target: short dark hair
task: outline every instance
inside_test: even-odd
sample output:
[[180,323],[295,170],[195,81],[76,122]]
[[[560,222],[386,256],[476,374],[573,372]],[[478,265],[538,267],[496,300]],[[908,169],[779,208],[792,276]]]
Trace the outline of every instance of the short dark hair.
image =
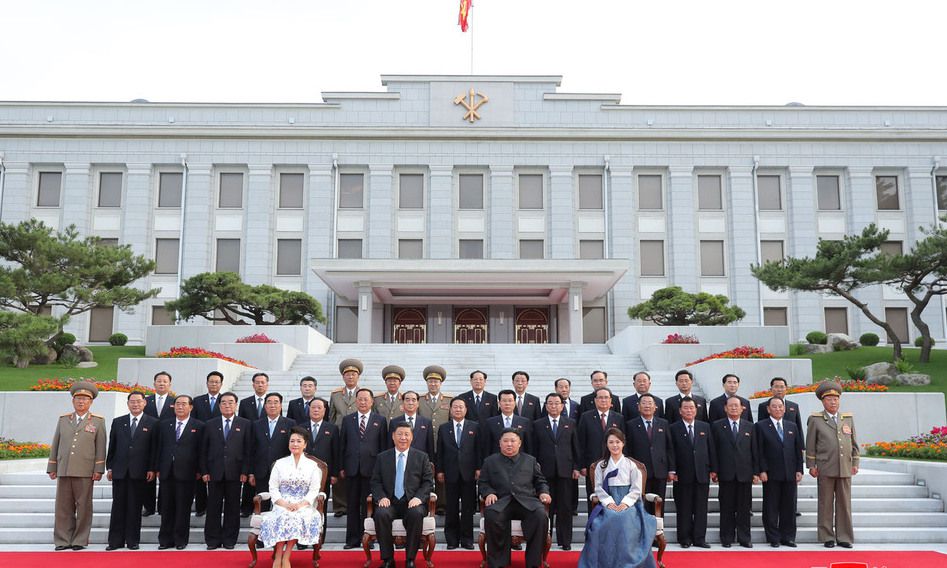
[[356,398],[360,393],[364,391],[369,393],[369,395],[373,398],[374,396],[373,391],[370,389],[366,387],[362,387],[362,388],[357,389],[355,394]]
[[310,439],[310,432],[305,428],[301,426],[295,425],[290,428],[290,437],[294,434],[301,436],[304,440],[305,444],[308,446]]
[[504,395],[508,395],[513,397],[515,401],[516,396],[516,392],[511,389],[504,389],[499,391],[497,397],[498,397],[498,401],[501,400]]
[[656,398],[650,393],[644,393],[640,395],[639,394],[638,403],[640,405],[643,399],[647,397],[647,398],[651,398],[654,403],[656,404]]
[[183,398],[187,399],[189,406],[193,407],[193,399],[190,395],[184,394],[179,394],[181,395],[177,395],[174,399],[175,404],[176,403],[178,399]]
[[521,431],[515,428],[509,427],[511,428],[504,428],[501,432],[500,438],[502,438],[505,434],[509,433],[513,433],[519,437],[521,442],[523,441],[523,436]]
[[270,392],[272,393],[267,393],[265,397],[264,398],[264,404],[269,398],[274,397],[278,398],[280,403],[284,402],[283,401],[283,397],[280,393],[276,392]]
[[770,382],[770,387],[774,386],[775,382],[777,381],[781,381],[786,386],[788,386],[788,383],[785,378],[781,377],[774,377]]
[[726,373],[722,378],[722,384],[725,384],[728,378],[732,377],[736,378],[738,383],[740,383],[740,377],[732,373]]
[[323,398],[319,397],[314,397],[310,403],[310,409],[314,403],[318,401],[322,403],[325,410],[328,410],[329,404],[327,400]]
[[632,378],[633,382],[637,377],[639,375],[643,375],[647,377],[650,382],[652,379],[649,373],[645,371],[638,371],[633,374]]
[[675,382],[679,376],[684,375],[688,376],[693,382],[693,375],[690,371],[685,369],[682,369],[678,371],[674,374]]
[[260,376],[264,377],[267,381],[268,382],[269,381],[269,377],[267,373],[263,372],[257,372],[253,374],[251,378],[251,382],[253,382],[256,378]]
[[738,400],[741,404],[742,407],[742,399],[735,395],[731,395],[733,396],[728,396],[725,401],[725,405],[729,403],[729,401],[734,399]]
[[488,377],[487,373],[483,371],[478,369],[479,370],[475,370],[470,373],[469,378],[471,379],[473,378],[475,374],[479,373],[483,375],[485,381]]
[[561,378],[557,378],[554,382],[554,388],[557,387],[559,382],[562,381],[566,381],[570,386],[571,388],[571,380],[565,377],[559,377]]
[[462,398],[458,397],[454,397],[451,401],[451,407],[455,404],[453,403],[459,402],[463,403],[466,410],[466,401]]
[[557,393],[550,393],[546,395],[544,403],[548,404],[549,399],[553,397],[558,398],[565,405],[565,401],[562,396]]
[[393,428],[392,433],[400,429],[405,428],[412,430],[412,427],[406,422],[400,422]]
[[530,378],[529,375],[526,371],[515,371],[511,376],[511,380],[514,380],[517,375],[523,375],[526,379],[528,383]]
[[317,386],[317,381],[314,377],[310,376],[305,376],[299,382],[300,386],[305,382],[311,382],[315,385]]
[[222,401],[223,398],[228,396],[233,398],[235,404],[236,403],[238,402],[238,398],[236,394],[230,391],[228,391],[223,393],[218,396],[218,402]]
[[141,391],[136,390],[129,392],[127,396],[127,400],[130,400],[132,396],[136,395],[140,395],[143,399],[145,398],[145,394]]
[[209,372],[206,377],[205,382],[209,380],[212,376],[216,376],[220,378],[223,383],[224,378],[223,374],[219,371],[214,370],[214,371]]
[[594,390],[594,397],[597,398],[600,391],[606,391],[609,395],[609,397],[611,397],[613,393],[612,392],[608,387],[600,387]]
[[168,377],[169,382],[173,381],[171,374],[168,372],[163,370],[158,372],[153,376],[153,381],[157,379],[159,376],[164,375]]
[[687,402],[689,402],[695,405],[696,408],[696,400],[689,396],[684,396],[686,397],[682,397],[680,403],[680,407],[684,407],[682,406]]
[[608,375],[607,371],[601,370],[595,370],[590,373],[590,380],[593,379],[595,374],[599,373],[603,374],[604,377],[607,381]]
[[407,395],[412,394],[420,401],[420,397],[419,393],[413,390],[408,390],[402,394],[402,401]]
[[767,409],[774,400],[778,401],[785,406],[785,401],[784,401],[780,398],[776,397],[772,397],[768,399],[767,404]]

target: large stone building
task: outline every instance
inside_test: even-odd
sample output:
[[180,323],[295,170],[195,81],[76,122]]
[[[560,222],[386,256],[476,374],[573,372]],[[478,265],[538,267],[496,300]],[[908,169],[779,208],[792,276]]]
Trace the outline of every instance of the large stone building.
[[[9,223],[35,217],[59,229],[73,223],[81,232],[124,244],[157,261],[157,271],[140,285],[161,288],[160,297],[128,314],[103,308],[74,319],[70,326],[81,340],[101,341],[117,330],[140,342],[147,324],[169,322],[162,302],[175,296],[181,278],[212,270],[238,271],[245,281],[307,291],[323,302],[329,317],[327,335],[339,342],[602,342],[628,325],[627,308],[667,285],[724,294],[747,311],[746,324],[787,325],[793,338],[815,329],[859,333],[879,330],[840,298],[772,292],[758,284],[748,267],[759,260],[813,254],[819,238],[836,239],[874,222],[891,230],[890,251],[904,250],[947,206],[947,107],[679,107],[622,105],[618,94],[560,93],[558,76],[382,76],[385,92],[331,92],[316,104],[257,104],[0,102],[1,220]],[[912,339],[907,300],[880,286],[861,296]],[[938,298],[926,313],[936,338],[945,338],[945,305]]]

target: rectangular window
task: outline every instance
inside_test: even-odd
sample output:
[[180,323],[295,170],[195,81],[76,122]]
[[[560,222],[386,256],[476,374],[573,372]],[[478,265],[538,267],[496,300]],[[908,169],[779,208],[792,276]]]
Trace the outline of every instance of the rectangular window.
[[351,259],[362,259],[362,239],[338,239],[338,258]]
[[218,208],[242,208],[243,188],[243,173],[221,173],[219,176],[219,195]]
[[216,272],[233,272],[239,274],[240,270],[240,239],[217,239],[216,262]]
[[722,190],[722,179],[720,175],[698,175],[698,206],[699,210],[708,211],[718,211],[723,209]]
[[119,246],[119,238],[99,238],[99,244],[103,246]]
[[606,342],[606,327],[605,308],[601,307],[591,307],[589,308],[583,308],[583,343],[592,344],[602,344]]
[[543,209],[543,175],[523,174],[518,177],[519,185],[519,209]]
[[301,239],[277,239],[277,275],[301,275],[302,244]]
[[604,259],[604,242],[601,240],[579,240],[579,259]]
[[466,210],[482,210],[484,202],[483,179],[483,175],[479,174],[463,174],[459,176],[459,209]]
[[848,334],[848,329],[847,308],[834,307],[834,308],[824,308],[825,327],[826,333],[839,333]]
[[303,208],[304,191],[304,175],[300,173],[280,173],[279,202],[278,207],[282,209],[299,209]]
[[62,172],[39,172],[39,181],[37,202],[37,206],[42,207],[59,207],[62,181]]
[[599,174],[584,174],[578,176],[579,188],[579,209],[584,210],[599,210],[603,209],[603,177]]
[[99,306],[90,310],[89,339],[90,342],[106,342],[113,333],[113,325],[114,307],[111,306],[107,307]]
[[764,264],[771,261],[776,263],[784,259],[784,243],[780,240],[768,240],[766,241],[761,241],[761,262]]
[[709,241],[700,241],[700,248],[701,276],[725,276],[724,253],[724,245],[723,241],[715,240]]
[[942,211],[947,210],[947,176],[936,176],[937,202],[938,210]]
[[483,240],[479,239],[461,239],[459,242],[459,258],[464,259],[483,259]]
[[787,308],[780,308],[768,307],[763,309],[763,326],[788,326]]
[[664,248],[664,242],[660,240],[642,240],[640,243],[640,268],[641,276],[665,276]]
[[519,241],[519,259],[544,259],[544,241],[540,239],[524,239]]
[[399,209],[423,209],[424,204],[423,195],[423,175],[419,174],[401,174],[399,177]]
[[760,211],[778,211],[782,210],[780,186],[780,177],[776,175],[757,175],[758,201],[758,207]]
[[423,240],[419,239],[399,239],[398,244],[399,251],[397,256],[402,259],[423,259]]
[[152,306],[151,313],[151,325],[173,325],[173,313],[168,311],[164,306]]
[[179,172],[161,172],[159,175],[159,185],[158,208],[177,208],[181,207],[182,200],[183,174]]
[[98,207],[120,207],[122,198],[122,188],[123,174],[120,172],[101,172],[99,176],[99,186]]
[[888,241],[881,244],[880,249],[880,253],[887,256],[899,256],[903,254],[903,241]]
[[824,211],[837,210],[841,210],[839,176],[829,175],[820,175],[816,177],[817,183],[817,189],[818,209]]
[[361,209],[364,205],[364,174],[340,174],[340,190],[339,207],[342,209]]
[[179,239],[175,238],[161,238],[156,239],[155,254],[155,261],[156,263],[155,274],[164,274],[166,275],[177,274],[178,270],[179,252]]
[[[908,311],[907,308],[885,308],[885,320],[893,329],[897,335],[899,340],[903,344],[909,343]],[[888,335],[887,341],[890,345],[894,343],[894,339]]]
[[900,210],[898,190],[898,180],[897,176],[876,176],[875,180],[878,210]]
[[646,210],[659,210],[663,209],[662,189],[662,176],[658,175],[638,175],[638,183],[639,209]]

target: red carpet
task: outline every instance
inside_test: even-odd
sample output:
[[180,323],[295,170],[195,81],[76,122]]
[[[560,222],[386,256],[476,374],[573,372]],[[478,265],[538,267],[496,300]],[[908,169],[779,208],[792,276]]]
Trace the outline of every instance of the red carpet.
[[[920,551],[857,551],[825,551],[695,552],[670,551],[665,553],[664,562],[668,568],[706,568],[710,567],[753,568],[776,566],[780,568],[831,568],[834,562],[836,568],[941,568],[947,564],[947,556],[936,552]],[[189,551],[41,552],[0,552],[0,566],[48,566],[65,565],[71,568],[100,568],[106,566],[132,565],[136,568],[167,568],[171,566],[198,566],[202,568],[238,568],[247,564],[250,558],[249,553],[245,551]],[[437,551],[433,558],[436,568],[479,567],[480,552],[455,552]],[[322,553],[320,568],[361,568],[364,561],[363,552],[331,551]],[[552,551],[549,556],[550,568],[570,568],[576,566],[579,552]],[[297,550],[293,555],[293,568],[311,568],[311,552]],[[260,550],[258,568],[271,568],[270,551]],[[513,567],[523,568],[523,553],[513,552]],[[402,551],[396,551],[395,559],[399,567],[403,567],[404,556]],[[377,549],[373,555],[373,568],[380,564]],[[420,554],[416,562],[419,568],[425,567]]]

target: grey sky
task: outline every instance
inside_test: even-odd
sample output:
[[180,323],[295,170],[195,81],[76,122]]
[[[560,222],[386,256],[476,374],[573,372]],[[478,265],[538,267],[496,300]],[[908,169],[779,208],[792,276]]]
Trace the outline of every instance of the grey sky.
[[[947,3],[904,0],[897,2],[835,0],[780,2],[764,1],[475,0],[471,18],[475,74],[555,74],[564,76],[562,92],[621,92],[625,104],[784,104],[793,100],[812,105],[946,105],[947,81],[943,22],[947,20]],[[155,101],[318,102],[322,91],[382,90],[380,74],[469,74],[471,33],[462,34],[456,24],[458,0],[271,0],[263,3],[244,0],[0,0],[0,100],[92,100],[125,101],[140,97]]]

